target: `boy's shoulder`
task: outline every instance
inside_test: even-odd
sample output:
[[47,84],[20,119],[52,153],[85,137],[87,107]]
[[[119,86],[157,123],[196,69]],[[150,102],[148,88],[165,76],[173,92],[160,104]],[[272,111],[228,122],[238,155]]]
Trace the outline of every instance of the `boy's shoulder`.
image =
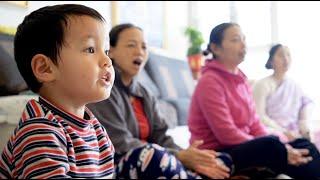
[[29,120],[38,119],[46,119],[50,120],[53,118],[53,114],[51,113],[49,108],[44,106],[45,105],[40,104],[37,100],[33,99],[32,99],[27,102],[27,103],[24,110],[23,111],[21,117],[21,122],[24,122]]
[[62,126],[61,125],[58,121],[58,120],[55,116],[51,111],[49,107],[44,106],[44,105],[39,103],[36,99],[32,99],[27,102],[23,111],[22,112],[20,120],[18,124],[17,130],[21,129],[28,126],[29,127],[35,128],[37,126],[44,126],[60,128]]
[[12,145],[16,146],[23,142],[28,141],[29,143],[33,142],[36,143],[38,138],[42,139],[45,137],[50,137],[44,134],[53,134],[60,137],[64,141],[66,141],[65,137],[65,131],[62,124],[56,116],[51,112],[49,108],[41,104],[35,99],[32,99],[27,102],[23,111],[19,122],[13,133],[10,138],[9,141]]

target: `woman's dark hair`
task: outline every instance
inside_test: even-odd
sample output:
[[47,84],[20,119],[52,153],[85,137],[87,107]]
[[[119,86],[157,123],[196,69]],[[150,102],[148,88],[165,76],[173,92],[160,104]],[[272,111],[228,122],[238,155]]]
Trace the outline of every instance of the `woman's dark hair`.
[[209,44],[207,45],[207,49],[202,53],[205,55],[209,55],[207,54],[212,53],[214,59],[215,57],[216,59],[216,55],[212,52],[210,48],[210,44],[212,43],[218,46],[221,46],[224,36],[225,31],[230,27],[235,26],[240,26],[236,23],[223,23],[218,25],[213,28],[210,35]]
[[24,18],[23,22],[18,26],[14,41],[14,55],[19,71],[31,90],[36,93],[37,93],[42,85],[33,74],[31,63],[33,57],[37,54],[43,54],[48,57],[56,65],[62,47],[65,42],[65,34],[71,17],[89,16],[102,22],[105,22],[104,18],[96,10],[82,5],[72,4],[61,4],[63,5],[46,6],[32,12]]
[[115,47],[118,41],[120,33],[125,30],[131,28],[136,28],[142,31],[142,29],[141,28],[130,23],[125,23],[127,24],[120,24],[113,27],[109,33],[110,42],[110,46]]
[[265,65],[266,69],[270,69],[274,68],[272,66],[272,62],[275,54],[280,47],[284,47],[283,46],[282,44],[275,44],[277,45],[273,45],[270,50],[269,53],[269,57],[266,64]]

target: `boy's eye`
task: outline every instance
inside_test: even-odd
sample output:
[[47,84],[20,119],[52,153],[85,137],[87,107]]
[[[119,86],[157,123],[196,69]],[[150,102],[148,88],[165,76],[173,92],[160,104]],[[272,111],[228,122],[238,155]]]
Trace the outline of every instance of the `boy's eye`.
[[86,52],[90,53],[94,53],[95,51],[93,47],[90,47],[86,49]]
[[109,50],[105,50],[105,53],[108,57],[109,55]]

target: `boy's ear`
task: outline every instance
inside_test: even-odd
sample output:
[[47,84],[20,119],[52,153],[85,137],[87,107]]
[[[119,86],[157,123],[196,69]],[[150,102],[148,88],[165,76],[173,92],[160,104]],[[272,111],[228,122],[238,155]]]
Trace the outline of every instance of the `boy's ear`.
[[50,82],[54,80],[55,78],[55,74],[56,66],[50,59],[50,58],[42,54],[36,54],[32,59],[31,64],[32,70],[34,74],[38,81],[42,83],[45,82]]

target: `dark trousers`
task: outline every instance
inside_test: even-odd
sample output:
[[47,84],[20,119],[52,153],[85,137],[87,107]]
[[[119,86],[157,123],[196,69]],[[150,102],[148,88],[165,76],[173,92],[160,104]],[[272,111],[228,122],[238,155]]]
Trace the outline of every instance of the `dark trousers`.
[[320,178],[320,157],[319,152],[315,146],[309,140],[305,139],[298,139],[294,141],[289,143],[289,144],[295,148],[304,148],[309,149],[310,153],[314,160],[305,165],[297,166],[288,165],[287,155],[287,151],[284,144],[280,141],[278,137],[274,136],[265,136],[267,137],[262,137],[231,147],[219,150],[230,154],[233,160],[235,167],[235,171],[236,173],[244,169],[252,167],[266,167],[270,169],[277,174],[284,173],[294,178],[312,178],[310,179]]
[[309,141],[309,140],[301,138],[289,143],[292,147],[299,149],[305,148],[304,149],[309,149],[309,153],[313,160],[307,164],[296,167],[296,166],[289,165],[287,170],[286,173],[287,174],[294,178],[301,179],[320,179],[320,155],[319,151],[314,144]]

